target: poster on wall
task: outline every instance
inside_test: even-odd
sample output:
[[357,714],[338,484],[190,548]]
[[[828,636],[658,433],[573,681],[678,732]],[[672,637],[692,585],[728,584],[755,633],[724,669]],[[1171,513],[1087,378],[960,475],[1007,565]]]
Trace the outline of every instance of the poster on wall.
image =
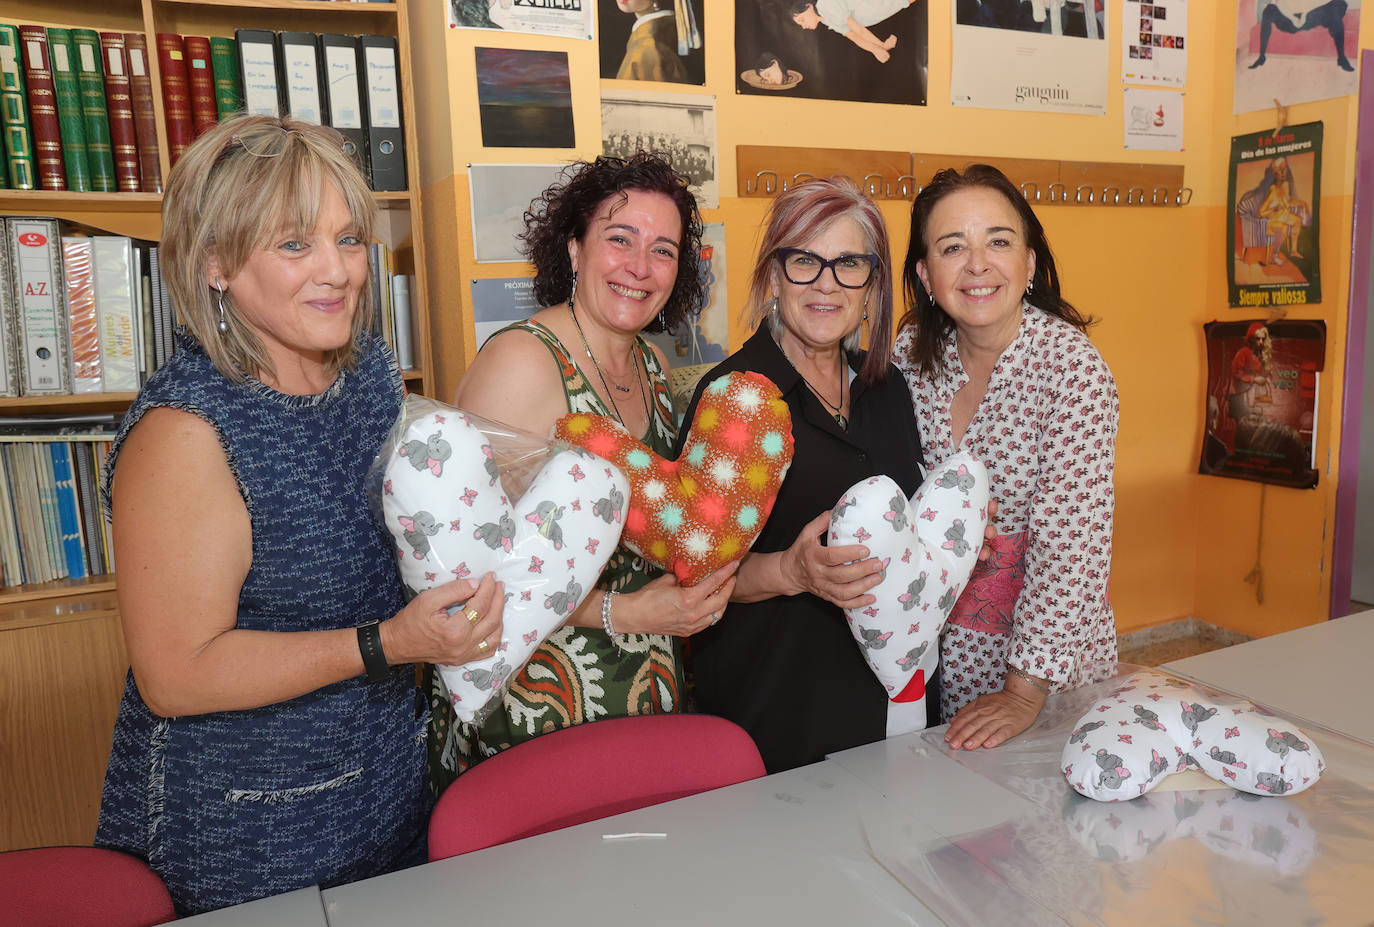
[[653,151],[665,155],[677,170],[689,177],[691,189],[701,208],[716,208],[719,204],[716,147],[715,97],[709,95],[677,94],[635,90],[603,89],[601,99],[603,154],[626,158],[638,151]]
[[591,12],[593,0],[559,0],[555,3],[544,0],[448,0],[448,24],[450,28],[472,28],[545,35],[588,40],[594,38]]
[[567,165],[553,164],[474,164],[468,166],[472,230],[475,260],[480,263],[495,262],[521,262],[525,260],[520,237],[526,226],[524,215],[534,199],[561,177]]
[[576,146],[568,58],[567,52],[556,52],[476,47],[475,54],[481,135],[483,147],[524,147],[569,148]]
[[600,76],[604,79],[643,80],[701,85],[705,82],[704,25],[704,0],[603,0],[598,6]]
[[1271,108],[1275,100],[1288,105],[1354,94],[1357,84],[1353,61],[1358,57],[1358,41],[1362,0],[1238,0],[1233,110],[1236,114]]
[[533,288],[533,278],[523,277],[474,279],[470,283],[474,322],[474,343],[479,350],[488,338],[507,325],[527,319],[540,309],[534,297]]
[[1028,111],[1102,115],[1106,113],[1109,57],[1106,37],[1109,6],[1100,0],[1026,0],[951,0],[954,12],[951,101],[954,106]]
[[1123,89],[1124,142],[1125,149],[1183,151],[1184,108],[1183,94],[1177,91],[1127,87]]
[[729,312],[727,304],[725,241],[725,227],[723,223],[704,223],[703,228],[699,270],[704,292],[704,303],[700,311],[688,317],[672,332],[651,334],[646,336],[664,351],[672,368],[723,361],[729,352]]
[[1187,65],[1187,0],[1124,0],[1122,16],[1122,82],[1159,86],[1181,87],[1185,85]]
[[927,0],[739,0],[735,5],[736,91],[743,94],[915,105],[926,104],[928,56]]
[[1318,231],[1320,226],[1322,123],[1317,122],[1233,137],[1228,178],[1228,209],[1225,215],[1230,306],[1255,308],[1279,307],[1321,302],[1321,290]]
[[1197,472],[1298,488],[1311,488],[1317,484],[1314,435],[1317,423],[1317,394],[1325,353],[1325,323],[1320,320],[1254,320],[1211,322],[1204,325],[1208,366],[1205,429]]

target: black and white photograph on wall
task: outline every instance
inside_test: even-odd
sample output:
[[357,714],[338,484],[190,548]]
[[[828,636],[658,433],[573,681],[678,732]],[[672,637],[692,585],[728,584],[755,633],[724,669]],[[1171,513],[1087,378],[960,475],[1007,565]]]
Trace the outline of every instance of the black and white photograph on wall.
[[639,151],[653,151],[665,156],[677,170],[690,178],[690,188],[702,209],[718,208],[719,204],[715,104],[715,96],[614,89],[602,89],[601,105],[603,154],[627,158]]
[[600,58],[600,76],[604,79],[640,80],[702,85],[705,79],[704,33],[704,0],[601,0],[598,6],[598,39]]
[[[1102,0],[949,0],[954,12],[950,94],[952,105],[992,109],[1101,115],[1106,114],[1108,79],[1110,9]],[[1126,25],[1134,32],[1143,22],[1132,20]]]
[[1229,294],[1230,305],[1262,310],[1321,302],[1322,295],[1320,271],[1320,226],[1322,123],[1318,122],[1232,137],[1226,218]]
[[1205,402],[1205,428],[1197,472],[1298,488],[1313,488],[1317,483],[1314,437],[1319,381],[1325,354],[1325,322],[1320,320],[1248,320],[1211,322],[1204,325],[1208,366],[1208,381]]
[[525,261],[520,237],[526,228],[525,214],[533,200],[560,178],[567,164],[468,164],[468,175],[474,256],[477,263]]
[[480,125],[483,147],[501,147],[573,148],[576,144],[567,52],[560,52],[476,47],[475,52]]
[[593,39],[592,7],[594,0],[448,0],[448,24],[450,28],[502,30],[512,32],[545,35],[587,40]]
[[1275,100],[1290,105],[1354,94],[1357,84],[1355,67],[1358,51],[1362,0],[1238,0],[1234,80],[1233,112],[1237,114],[1272,108]]
[[740,0],[736,4],[735,43],[737,90],[744,94],[916,105],[926,104],[928,56],[927,0]]

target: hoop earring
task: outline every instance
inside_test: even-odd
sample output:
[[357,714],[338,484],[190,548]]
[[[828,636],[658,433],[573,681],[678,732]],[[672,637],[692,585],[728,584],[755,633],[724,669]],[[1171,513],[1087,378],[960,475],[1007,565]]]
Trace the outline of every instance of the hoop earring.
[[217,280],[216,287],[218,291],[217,310],[218,318],[216,326],[218,332],[221,337],[227,335],[229,328],[226,316],[226,312],[224,299],[225,293],[222,282]]
[[568,298],[568,305],[571,309],[574,303],[578,280],[578,275],[575,269],[572,272],[571,277],[570,294]]

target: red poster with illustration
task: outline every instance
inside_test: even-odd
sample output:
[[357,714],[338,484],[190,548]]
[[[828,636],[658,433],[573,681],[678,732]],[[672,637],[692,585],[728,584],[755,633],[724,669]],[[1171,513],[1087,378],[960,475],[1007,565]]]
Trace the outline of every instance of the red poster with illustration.
[[1318,482],[1313,449],[1319,376],[1324,364],[1325,322],[1318,320],[1246,320],[1208,323],[1204,326],[1208,361],[1205,428],[1199,463],[1199,473],[1265,482],[1295,488],[1313,488]]

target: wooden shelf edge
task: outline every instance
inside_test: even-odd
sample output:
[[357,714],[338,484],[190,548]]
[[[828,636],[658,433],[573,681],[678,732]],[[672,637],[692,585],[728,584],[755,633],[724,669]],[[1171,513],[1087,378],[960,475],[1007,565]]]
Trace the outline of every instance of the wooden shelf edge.
[[104,574],[81,579],[64,579],[47,583],[0,587],[0,611],[13,606],[58,599],[80,597],[98,593],[113,593],[115,589],[115,578],[113,574]]
[[337,11],[388,13],[394,15],[397,10],[397,2],[363,2],[363,0],[157,0],[157,5],[165,6],[235,7],[256,10],[283,10],[319,12],[333,8]]

